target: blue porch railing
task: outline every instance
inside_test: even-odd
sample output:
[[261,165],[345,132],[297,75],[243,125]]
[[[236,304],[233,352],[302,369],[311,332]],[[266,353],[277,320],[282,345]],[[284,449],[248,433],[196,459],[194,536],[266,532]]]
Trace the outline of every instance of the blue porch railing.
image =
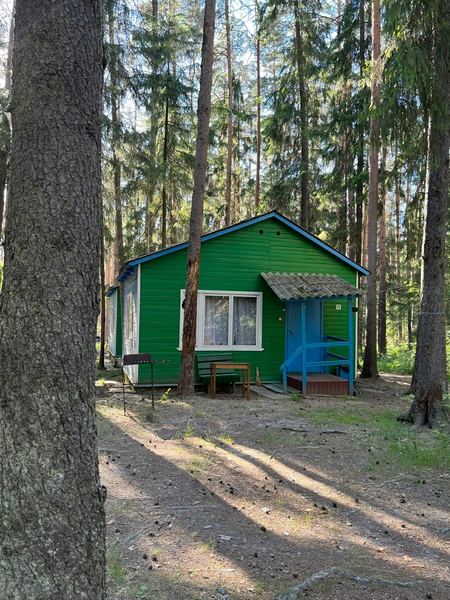
[[[305,302],[301,302],[302,343],[281,366],[283,386],[284,392],[287,393],[287,370],[290,364],[301,354],[302,364],[302,385],[305,394],[307,390],[307,371],[309,367],[327,367],[348,365],[349,375],[349,394],[353,396],[354,364],[352,357],[353,345],[353,328],[352,299],[348,298],[347,302],[348,320],[348,340],[329,335],[324,336],[324,341],[316,343],[306,343],[306,306]],[[307,359],[307,352],[309,348],[318,348],[326,350],[325,356],[325,360],[308,362]],[[337,347],[348,348],[348,358],[331,352],[327,349]]]

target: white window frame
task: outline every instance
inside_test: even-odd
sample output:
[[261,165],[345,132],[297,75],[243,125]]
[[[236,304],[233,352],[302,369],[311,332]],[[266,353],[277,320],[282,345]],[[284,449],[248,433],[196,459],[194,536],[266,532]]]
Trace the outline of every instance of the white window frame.
[[[262,342],[262,324],[263,292],[257,292],[225,291],[217,290],[198,290],[197,317],[196,350],[201,351],[212,351],[216,352],[221,351],[263,351]],[[203,344],[204,334],[203,328],[205,320],[205,296],[225,296],[229,297],[229,325],[228,329],[229,335],[229,340],[232,339],[233,331],[233,297],[247,297],[256,298],[256,345],[205,345]],[[179,351],[182,349],[182,336],[184,316],[184,310],[182,307],[185,296],[185,288],[180,291],[180,312]]]
[[127,295],[125,301],[125,328],[125,343],[132,347],[134,341],[133,336],[133,323],[134,319],[133,308],[133,293],[131,290]]

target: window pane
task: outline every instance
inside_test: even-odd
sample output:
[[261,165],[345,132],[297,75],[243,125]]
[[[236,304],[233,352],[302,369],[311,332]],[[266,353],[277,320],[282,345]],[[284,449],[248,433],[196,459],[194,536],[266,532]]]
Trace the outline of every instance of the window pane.
[[256,323],[257,299],[253,297],[234,297],[233,324],[233,345],[247,345],[256,346]]
[[205,296],[205,315],[204,338],[204,346],[210,346],[228,345],[229,302],[229,296]]

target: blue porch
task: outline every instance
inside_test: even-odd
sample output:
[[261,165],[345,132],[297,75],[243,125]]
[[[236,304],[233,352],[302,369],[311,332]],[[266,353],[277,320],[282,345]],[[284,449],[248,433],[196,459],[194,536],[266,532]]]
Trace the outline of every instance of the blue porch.
[[[353,322],[353,299],[360,297],[360,290],[334,275],[296,274],[261,274],[270,287],[286,305],[285,360],[280,367],[284,392],[289,385],[305,393],[323,393],[333,395],[353,395],[353,388],[355,360],[355,340]],[[342,320],[346,312],[347,328],[347,339],[324,334],[323,325],[323,302],[326,299],[342,300]]]

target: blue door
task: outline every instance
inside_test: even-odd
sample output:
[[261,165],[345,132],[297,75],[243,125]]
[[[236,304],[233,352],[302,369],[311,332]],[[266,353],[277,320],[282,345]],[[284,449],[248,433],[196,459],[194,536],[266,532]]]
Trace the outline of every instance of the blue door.
[[[290,357],[302,344],[302,336],[301,301],[288,302],[286,306],[287,320],[287,328],[286,359]],[[305,316],[306,326],[306,343],[319,343],[323,341],[322,336],[322,300],[306,301],[306,312]],[[306,358],[307,362],[311,362],[323,360],[323,349],[317,348],[312,348],[307,351]],[[302,372],[302,353],[288,366],[288,372]],[[308,367],[308,372],[321,372],[321,367]]]

